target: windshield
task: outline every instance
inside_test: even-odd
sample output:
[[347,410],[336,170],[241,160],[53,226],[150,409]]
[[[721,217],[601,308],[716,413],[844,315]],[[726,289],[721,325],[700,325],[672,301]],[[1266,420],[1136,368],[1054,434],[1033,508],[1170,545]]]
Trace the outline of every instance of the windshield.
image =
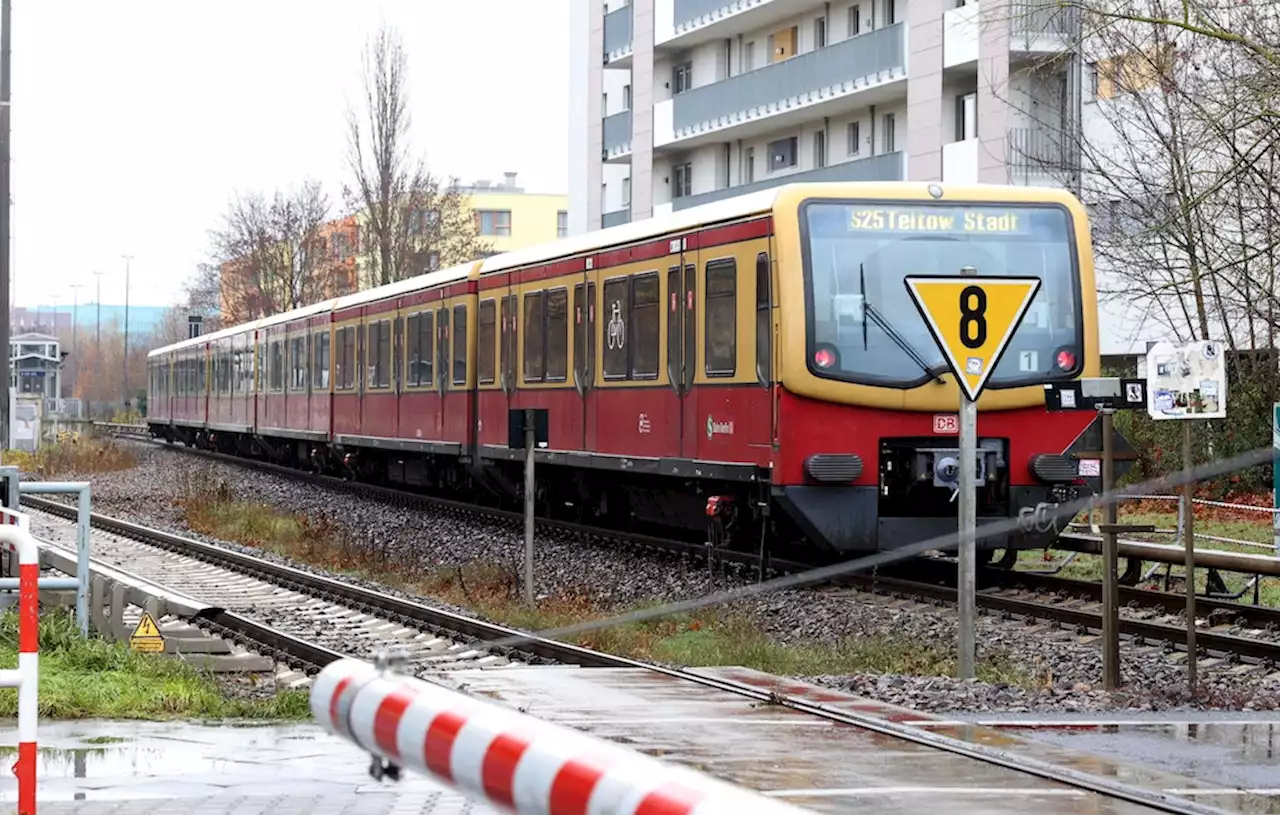
[[807,227],[806,280],[809,367],[816,375],[861,383],[902,387],[916,386],[947,371],[946,363],[904,286],[904,276],[919,274],[956,274],[970,266],[980,275],[1033,276],[1043,280],[1039,291],[990,380],[989,387],[1024,385],[1076,373],[1082,351],[1078,274],[1070,241],[1071,231],[1068,213],[1057,206],[809,203],[802,214]]

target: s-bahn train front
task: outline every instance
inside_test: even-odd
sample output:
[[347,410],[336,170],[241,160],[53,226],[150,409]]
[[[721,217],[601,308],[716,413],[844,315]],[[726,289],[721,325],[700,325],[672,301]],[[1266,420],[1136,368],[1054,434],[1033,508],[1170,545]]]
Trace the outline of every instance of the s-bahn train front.
[[778,244],[781,354],[777,449],[772,489],[774,502],[808,540],[833,553],[893,549],[957,530],[959,388],[903,281],[909,275],[955,275],[968,266],[984,276],[1037,277],[1043,282],[978,402],[978,524],[1020,518],[1018,533],[979,541],[980,550],[1047,546],[1068,521],[1056,506],[1101,488],[1091,453],[1102,447],[1095,414],[1045,411],[1044,386],[1049,382],[1099,376],[1099,358],[1095,280],[1086,212],[1074,195],[1056,189],[948,184],[847,184],[793,189],[779,196],[773,213]]

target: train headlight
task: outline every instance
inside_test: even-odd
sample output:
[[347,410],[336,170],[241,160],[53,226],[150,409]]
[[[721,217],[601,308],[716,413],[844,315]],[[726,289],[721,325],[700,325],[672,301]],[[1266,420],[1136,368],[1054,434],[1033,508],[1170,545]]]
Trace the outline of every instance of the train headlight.
[[1074,352],[1068,348],[1062,348],[1057,353],[1055,357],[1055,361],[1058,368],[1063,371],[1071,371],[1075,369],[1077,364],[1077,358]]
[[814,362],[820,369],[829,369],[836,365],[838,358],[835,349],[828,346],[824,346],[817,349],[814,354]]

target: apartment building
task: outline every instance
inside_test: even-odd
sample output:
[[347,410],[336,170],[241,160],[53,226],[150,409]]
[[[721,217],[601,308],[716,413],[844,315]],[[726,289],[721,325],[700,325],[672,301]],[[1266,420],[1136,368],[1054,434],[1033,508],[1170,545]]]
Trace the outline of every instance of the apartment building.
[[650,0],[575,0],[571,35],[573,92],[570,146],[570,232],[575,233],[646,218],[794,180],[871,181],[900,180],[1074,185],[1079,170],[1062,130],[1080,127],[1082,80],[1071,17],[1053,5],[995,0]]
[[459,189],[467,197],[467,205],[474,214],[478,234],[492,246],[495,254],[553,241],[569,233],[568,196],[563,194],[531,193],[518,184],[516,172],[506,172],[502,182],[480,180],[468,185],[460,185]]

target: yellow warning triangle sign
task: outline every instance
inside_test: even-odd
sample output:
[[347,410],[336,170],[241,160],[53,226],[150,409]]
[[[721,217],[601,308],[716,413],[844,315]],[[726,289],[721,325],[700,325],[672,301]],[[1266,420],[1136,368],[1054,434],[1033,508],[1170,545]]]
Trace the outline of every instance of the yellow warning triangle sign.
[[1041,279],[1030,277],[956,276],[915,275],[905,277],[906,287],[967,398],[971,401],[977,401],[1040,287]]
[[164,652],[164,639],[155,621],[149,613],[144,612],[130,639],[130,645],[134,650],[150,652]]

